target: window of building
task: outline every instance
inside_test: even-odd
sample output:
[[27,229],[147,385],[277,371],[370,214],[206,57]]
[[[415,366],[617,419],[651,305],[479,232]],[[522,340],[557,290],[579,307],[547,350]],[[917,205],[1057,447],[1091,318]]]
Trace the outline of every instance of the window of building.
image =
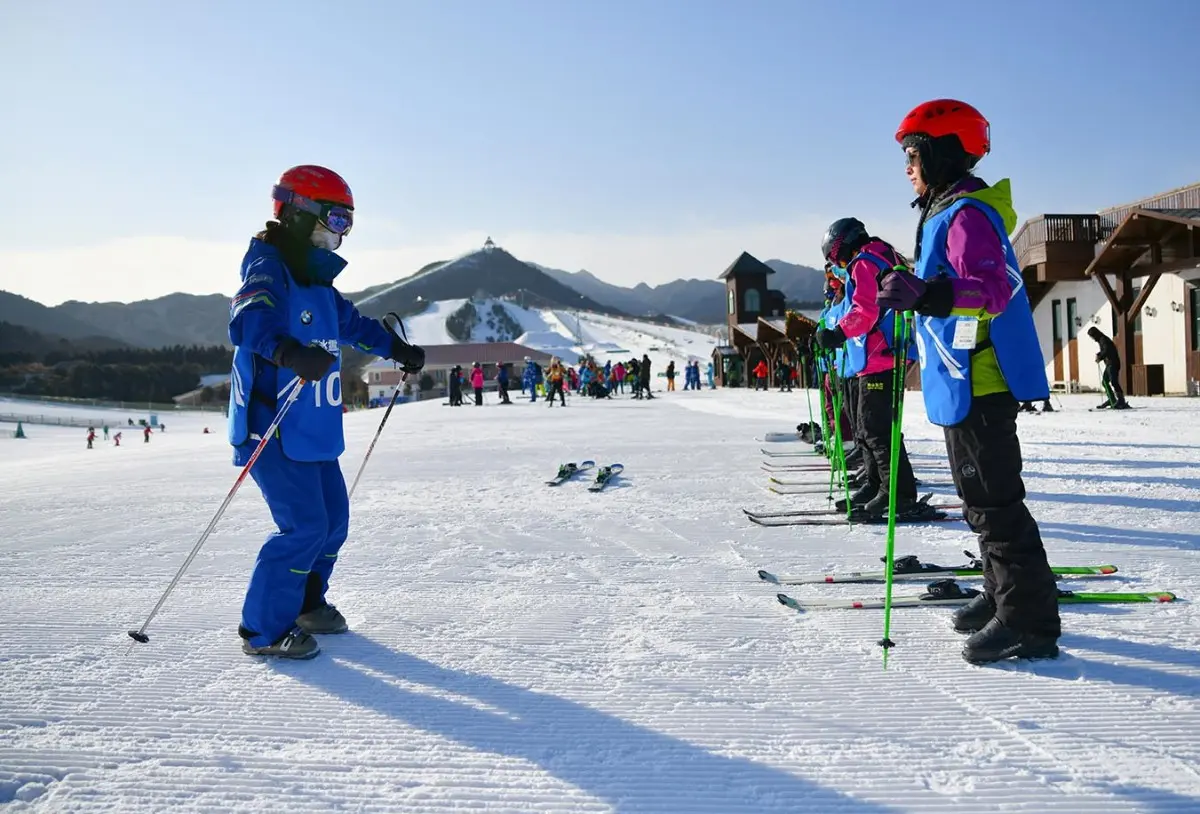
[[1200,351],[1200,286],[1194,285],[1188,285],[1190,313],[1191,331],[1191,351],[1195,352]]
[[732,286],[728,291],[728,314],[731,315],[735,314],[735,294]]
[[1062,304],[1061,300],[1052,300],[1052,340],[1057,343],[1061,343],[1062,339],[1062,329],[1061,325],[1062,313]]
[[1068,341],[1076,338],[1080,326],[1077,323],[1078,316],[1077,307],[1077,302],[1075,298],[1068,298],[1066,301],[1067,323],[1067,331]]
[[744,311],[751,313],[757,313],[761,312],[761,297],[758,289],[747,289],[744,293]]

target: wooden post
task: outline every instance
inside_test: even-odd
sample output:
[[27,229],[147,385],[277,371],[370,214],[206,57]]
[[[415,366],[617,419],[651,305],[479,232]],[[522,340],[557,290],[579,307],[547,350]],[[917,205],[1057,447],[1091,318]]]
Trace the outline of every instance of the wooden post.
[[1123,390],[1127,393],[1132,393],[1132,369],[1135,359],[1134,329],[1132,311],[1130,306],[1132,299],[1132,289],[1130,269],[1123,269],[1117,277],[1117,295],[1118,303],[1117,316],[1118,332],[1114,339],[1121,361],[1119,378]]

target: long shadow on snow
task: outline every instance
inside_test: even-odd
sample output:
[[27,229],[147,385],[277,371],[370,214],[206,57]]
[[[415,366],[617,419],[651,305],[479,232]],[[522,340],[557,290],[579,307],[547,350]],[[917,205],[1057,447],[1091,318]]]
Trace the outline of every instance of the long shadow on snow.
[[1190,444],[1160,443],[1118,442],[1104,442],[1088,439],[1084,441],[1022,441],[1022,447],[1051,446],[1064,446],[1077,448],[1085,444],[1089,447],[1123,448],[1158,449],[1192,449]]
[[1115,475],[1091,473],[1081,474],[1065,474],[1058,472],[1051,472],[1033,471],[1026,469],[1022,473],[1024,477],[1033,478],[1044,478],[1074,481],[1082,481],[1129,484],[1179,486],[1185,488],[1200,489],[1200,479],[1162,476]]
[[[1194,462],[1173,461],[1169,462],[1132,459],[1054,458],[1029,455],[1027,451],[1023,454],[1024,464],[1071,465],[1097,467],[1107,469],[1129,468],[1134,469],[1157,469],[1190,468],[1197,466]],[[915,453],[909,452],[909,459],[933,459],[945,462],[948,457],[943,453]],[[1091,478],[1090,472],[1078,475],[1079,478]],[[1091,446],[1091,441],[1079,443]],[[1122,446],[1136,446],[1131,444]]]
[[[1197,465],[1193,462],[1175,461],[1171,462],[1129,459],[1055,458],[1025,455],[1022,460],[1027,464],[1066,465],[1071,466],[1083,466],[1106,469],[1160,469],[1193,468]],[[1079,477],[1090,477],[1086,473]]]
[[[882,813],[895,809],[856,799],[788,773],[744,758],[727,757],[590,707],[546,693],[532,691],[485,675],[445,668],[411,655],[394,651],[369,638],[351,633],[331,641],[318,662],[295,665],[273,665],[290,676],[356,706],[379,712],[401,722],[443,736],[478,750],[522,759],[625,812],[710,811],[808,811]],[[407,689],[396,682],[416,683],[444,693],[468,697],[493,709],[481,709],[470,704]]]
[[1133,642],[1121,642],[1117,645],[1106,644],[1104,638],[1066,633],[1060,641],[1070,656],[1054,661],[1030,662],[1025,669],[1045,678],[1075,682],[1086,680],[1147,689],[1175,695],[1200,697],[1200,677],[1169,672],[1140,664],[1117,664],[1083,657],[1071,652],[1072,645],[1077,644],[1090,650],[1103,650],[1113,655],[1171,663],[1172,656],[1178,659],[1178,663],[1186,667],[1200,666],[1197,654],[1164,645],[1144,644]]
[[1161,531],[1150,529],[1124,529],[1102,526],[1049,522],[1039,521],[1038,524],[1043,536],[1068,541],[1090,543],[1110,543],[1168,547],[1184,550],[1200,550],[1200,535],[1185,533]]
[[1200,501],[1128,496],[1122,495],[1095,495],[1075,493],[1059,493],[1029,492],[1026,499],[1054,502],[1069,503],[1142,509],[1158,509],[1172,511],[1195,513],[1200,512]]
[[1183,812],[1200,812],[1200,797],[1188,796],[1164,789],[1114,783],[1106,783],[1097,787],[1104,792],[1128,799],[1131,811],[1137,811],[1143,814],[1179,814]]

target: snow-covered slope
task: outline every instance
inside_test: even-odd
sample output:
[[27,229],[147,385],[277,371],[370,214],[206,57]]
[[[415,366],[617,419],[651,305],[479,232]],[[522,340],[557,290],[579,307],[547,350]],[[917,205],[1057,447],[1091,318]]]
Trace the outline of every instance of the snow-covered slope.
[[[511,340],[559,356],[574,364],[582,354],[591,354],[600,361],[624,359],[649,354],[660,372],[671,358],[679,365],[693,358],[708,360],[716,343],[716,338],[700,329],[668,326],[586,312],[528,309],[506,300],[482,299],[472,301],[481,319],[471,332],[471,341],[483,342],[500,336],[495,323],[487,324],[493,308],[500,307],[523,332]],[[446,321],[468,301],[457,299],[431,303],[424,312],[406,319],[405,323],[411,340],[419,344],[447,344],[455,341],[447,329]]]
[[[678,812],[682,814],[929,813],[1183,814],[1200,810],[1200,493],[1197,400],[1142,400],[1132,414],[1086,413],[1094,396],[1064,397],[1061,413],[1020,418],[1030,502],[1056,564],[1115,563],[1122,569],[1111,581],[1065,582],[1063,587],[1176,591],[1184,602],[1066,609],[1060,660],[976,669],[963,663],[944,608],[897,610],[889,670],[880,667],[881,613],[831,610],[801,617],[780,607],[755,569],[810,573],[878,567],[886,530],[876,527],[761,528],[747,523],[739,507],[820,508],[821,496],[783,498],[769,493],[755,436],[807,420],[804,393],[667,392],[650,402],[572,400],[567,410],[515,400],[514,406],[448,410],[433,402],[402,406],[387,425],[354,498],[350,541],[342,551],[330,596],[348,616],[353,633],[322,637],[323,654],[303,664],[261,662],[241,654],[235,630],[248,574],[272,522],[252,482],[248,482],[149,630],[151,643],[135,646],[124,633],[142,623],[234,480],[224,433],[200,434],[206,416],[182,417],[150,442],[85,450],[80,432],[34,427],[27,441],[0,440],[0,537],[6,614],[0,630],[0,805],[15,811],[226,812]],[[901,528],[897,552],[955,565],[975,542],[961,522]],[[906,436],[920,476],[945,482],[944,443],[914,397],[905,411]],[[589,458],[628,467],[608,491],[591,495],[580,481],[549,490],[541,484],[562,461]],[[346,476],[352,476],[383,415],[379,410],[347,414]],[[880,585],[814,585],[793,589],[798,596],[875,597]]]

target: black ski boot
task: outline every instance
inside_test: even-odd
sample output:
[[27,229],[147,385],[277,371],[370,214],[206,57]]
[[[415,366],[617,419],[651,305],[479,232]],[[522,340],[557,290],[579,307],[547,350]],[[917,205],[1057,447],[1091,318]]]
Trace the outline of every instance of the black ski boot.
[[954,631],[965,634],[973,634],[980,630],[994,618],[996,611],[996,606],[993,598],[981,592],[967,604],[955,610],[952,616],[952,622]]
[[1044,413],[1050,413],[1055,412],[1055,408],[1052,405],[1049,399],[1044,400],[1041,412]]
[[1034,413],[1036,414],[1037,411],[1031,401],[1025,401],[1021,403],[1019,408],[1019,412]]
[[986,664],[1011,658],[1028,659],[1054,659],[1059,655],[1057,637],[1017,631],[1004,625],[999,619],[993,618],[984,628],[969,638],[962,652],[963,660],[973,664]]
[[1111,409],[1117,410],[1121,410],[1132,409],[1131,407],[1125,400],[1121,400],[1116,403]]
[[860,446],[855,446],[851,452],[845,456],[845,464],[848,469],[856,469],[862,465],[863,461],[863,448]]
[[1107,409],[1111,406],[1110,402],[1106,400],[1106,401],[1098,405],[1095,409],[1100,410]]
[[[850,506],[856,509],[861,509],[876,497],[879,492],[879,486],[867,482],[850,496]],[[848,508],[846,504],[846,499],[843,498],[836,501],[835,506],[838,512],[846,512]]]
[[[926,500],[920,500],[909,498],[898,498],[896,508],[897,520],[903,522],[914,522],[926,519],[933,519],[943,516],[939,510],[929,506]],[[881,488],[878,494],[861,508],[862,514],[867,517],[884,517],[888,516],[890,498],[889,494],[885,489]]]

